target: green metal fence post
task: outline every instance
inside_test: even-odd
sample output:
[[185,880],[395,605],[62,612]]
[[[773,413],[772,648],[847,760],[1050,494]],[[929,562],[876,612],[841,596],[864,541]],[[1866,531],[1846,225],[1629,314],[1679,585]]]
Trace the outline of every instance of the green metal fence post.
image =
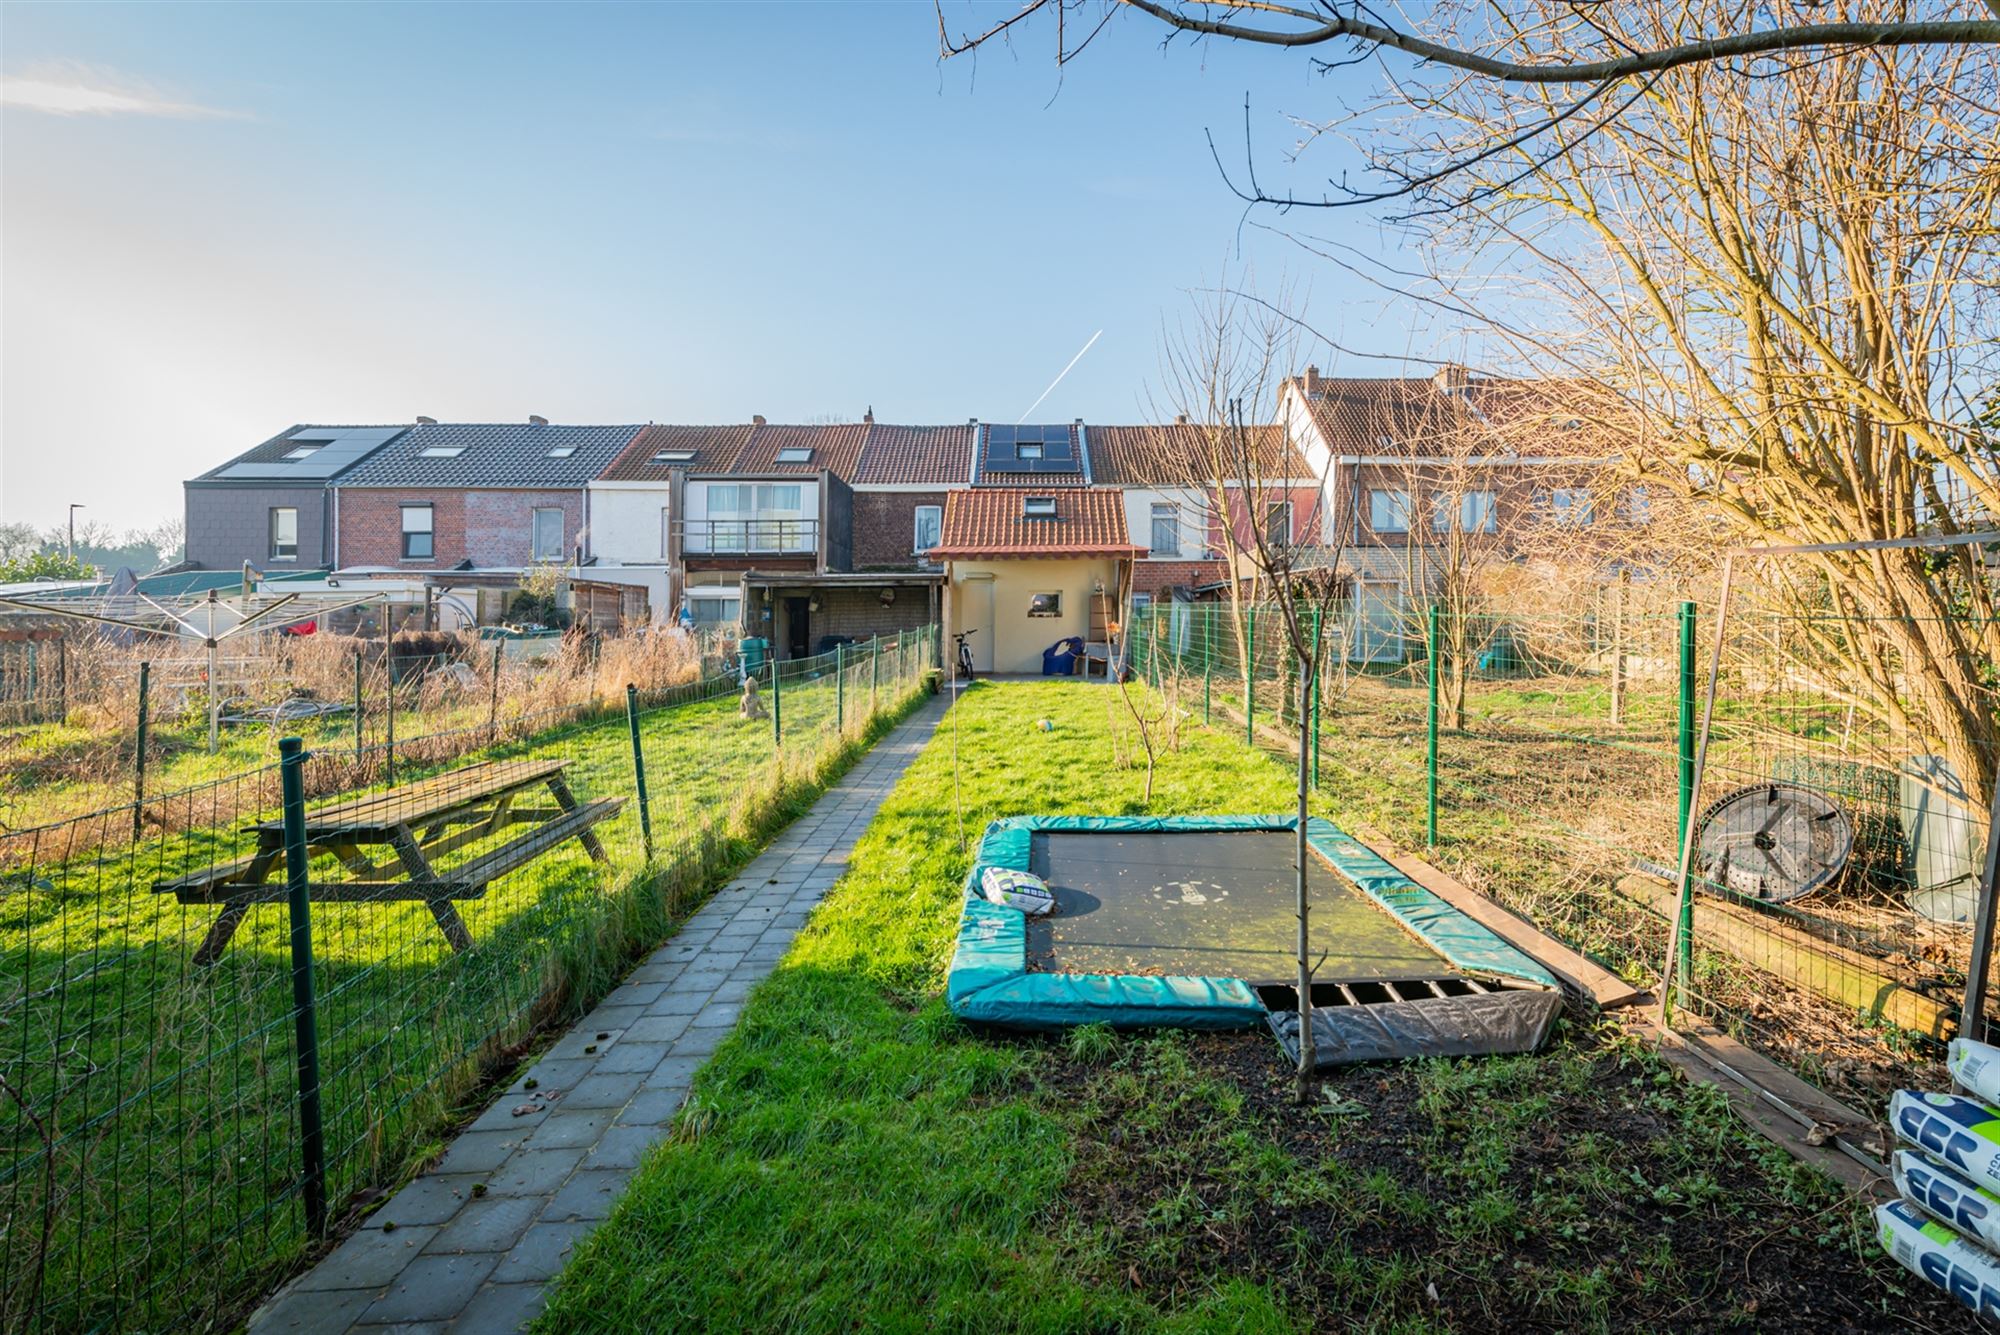
[[834,650],[836,682],[836,732],[838,736],[845,737],[845,673],[844,646],[837,643]]
[[135,843],[141,838],[149,717],[150,660],[143,660],[139,666],[139,673],[132,829]]
[[364,755],[364,713],[363,660],[361,651],[357,649],[354,654],[354,703],[353,708],[354,730],[354,759],[357,767],[361,765]]
[[489,706],[489,747],[497,741],[497,715],[502,657],[502,644],[496,641],[493,651],[491,674]]
[[649,863],[654,855],[654,850],[646,772],[643,757],[636,685],[628,683],[626,697],[626,708],[635,779],[635,791],[645,855]]
[[871,721],[878,708],[879,668],[881,650],[879,633],[871,639],[870,650],[870,670],[869,713]]
[[781,675],[779,661],[773,656],[771,660],[771,710],[774,748],[782,745]]
[[[1311,698],[1310,738],[1312,749],[1310,772],[1310,784],[1316,791],[1320,784],[1321,689],[1322,669],[1321,652],[1322,610],[1315,607],[1312,620]],[[1302,719],[1302,736],[1306,730],[1305,723]]]
[[[1695,779],[1696,739],[1696,603],[1689,599],[1681,604],[1679,615],[1678,806],[1678,848],[1686,848],[1689,824],[1693,817],[1691,806]],[[1682,898],[1677,932],[1678,944],[1675,967],[1676,989],[1682,1004],[1686,1005],[1692,971],[1692,894]],[[1663,997],[1663,1004],[1670,1004],[1670,999]]]
[[306,757],[299,737],[287,737],[280,741],[282,818],[286,870],[290,953],[294,1007],[298,1108],[302,1162],[302,1193],[309,1234],[316,1238],[326,1235],[328,1219],[324,1133],[321,1099],[309,893],[308,852],[305,832],[303,767]]
[[1254,746],[1254,703],[1255,640],[1256,608],[1251,607],[1246,614],[1246,630],[1244,676],[1244,688],[1246,727],[1246,744]]
[[1440,609],[1434,604],[1428,609],[1426,622],[1428,695],[1426,767],[1426,846],[1436,847],[1438,835],[1438,752]]

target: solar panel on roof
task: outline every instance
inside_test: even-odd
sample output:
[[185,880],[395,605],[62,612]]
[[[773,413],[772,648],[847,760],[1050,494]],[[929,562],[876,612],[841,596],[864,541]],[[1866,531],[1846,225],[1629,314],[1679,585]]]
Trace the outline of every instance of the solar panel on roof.
[[[279,458],[235,462],[215,473],[217,478],[321,481],[346,469],[404,431],[403,426],[340,428],[303,428],[281,443],[290,448]],[[301,455],[307,445],[314,447]]]

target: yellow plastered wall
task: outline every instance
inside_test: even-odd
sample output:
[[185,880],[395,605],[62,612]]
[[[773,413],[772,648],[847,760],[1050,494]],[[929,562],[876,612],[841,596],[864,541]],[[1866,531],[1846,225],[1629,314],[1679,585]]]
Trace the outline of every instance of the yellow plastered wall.
[[[971,628],[977,632],[969,642],[976,669],[983,672],[1040,673],[1043,651],[1060,639],[1072,635],[1088,640],[1095,586],[1100,582],[1111,601],[1111,620],[1118,619],[1119,562],[1114,559],[1023,559],[950,562],[950,632]],[[1062,605],[1060,617],[1029,617],[1028,609],[1036,593],[1061,593]],[[948,637],[946,654],[956,653]]]

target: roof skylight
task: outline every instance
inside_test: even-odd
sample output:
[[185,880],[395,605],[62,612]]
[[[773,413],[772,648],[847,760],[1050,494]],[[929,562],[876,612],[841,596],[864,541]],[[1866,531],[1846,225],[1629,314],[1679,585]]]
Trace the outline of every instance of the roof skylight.
[[1026,496],[1023,501],[1023,516],[1027,518],[1044,517],[1054,518],[1057,514],[1056,498],[1052,496]]
[[777,451],[776,462],[781,463],[805,463],[810,461],[812,453],[811,449],[807,447],[785,447]]
[[691,461],[695,456],[695,450],[677,449],[675,450],[660,450],[652,456],[652,462],[682,462]]
[[569,457],[575,453],[577,447],[571,445],[554,447],[546,451],[546,457],[560,459]]
[[422,448],[418,452],[418,457],[427,458],[454,458],[463,453],[466,447],[461,445],[455,446],[431,446]]
[[283,458],[289,461],[299,461],[309,458],[323,448],[324,442],[315,441],[300,444],[286,453]]

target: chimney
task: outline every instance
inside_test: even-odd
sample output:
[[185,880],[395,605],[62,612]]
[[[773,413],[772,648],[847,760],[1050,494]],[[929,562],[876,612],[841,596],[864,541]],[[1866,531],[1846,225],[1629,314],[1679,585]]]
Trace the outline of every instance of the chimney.
[[1440,392],[1449,395],[1461,394],[1467,387],[1469,376],[1467,368],[1461,365],[1446,362],[1434,372],[1432,379],[1435,386]]
[[1319,369],[1313,365],[1308,365],[1303,375],[1303,389],[1306,397],[1312,397],[1318,394],[1320,387],[1319,383],[1320,377]]
[[539,415],[530,414],[528,420],[530,426],[543,427],[548,426],[548,419]]
[[1177,425],[1187,425],[1189,419],[1187,413],[1178,413],[1175,420]]
[[874,417],[872,409],[872,405],[870,405],[865,412],[862,420],[864,424],[871,425],[874,423]]
[[760,415],[753,415],[753,425],[757,427],[762,427],[767,424],[764,416]]
[[421,425],[437,425],[437,419],[423,415],[418,415],[415,419],[416,424]]
[[968,424],[976,427],[980,420],[975,416],[968,419]]

